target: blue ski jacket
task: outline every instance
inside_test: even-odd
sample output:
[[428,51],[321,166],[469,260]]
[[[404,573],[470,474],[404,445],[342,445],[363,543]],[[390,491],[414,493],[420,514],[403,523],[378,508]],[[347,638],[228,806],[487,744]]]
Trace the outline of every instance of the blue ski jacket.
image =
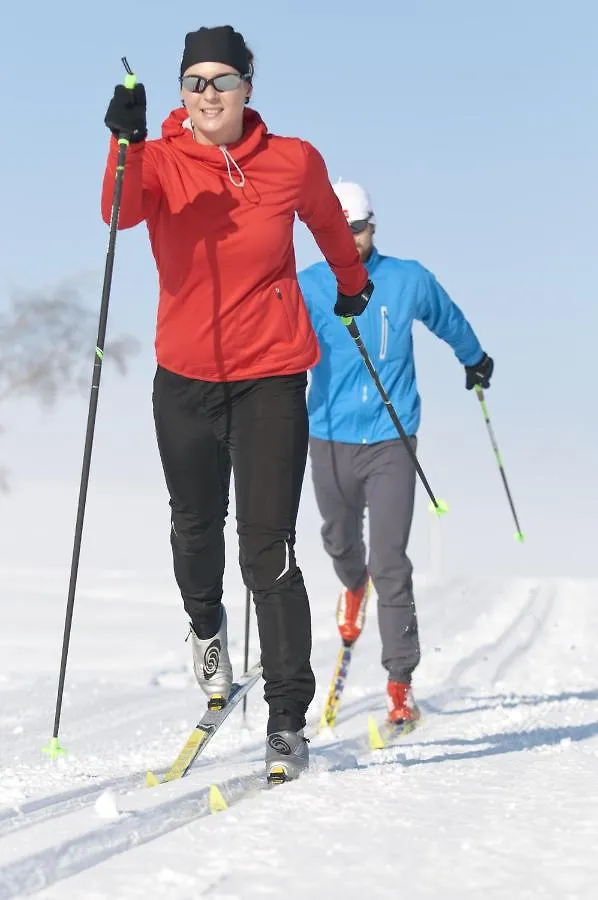
[[[466,317],[430,272],[418,262],[383,255],[374,247],[366,266],[375,288],[366,310],[355,320],[373,364],[407,434],[415,436],[420,424],[420,399],[417,388],[413,349],[412,326],[415,320],[421,321],[430,331],[450,345],[461,365],[474,365],[482,358],[484,352]],[[342,321],[333,312],[337,289],[336,279],[325,260],[302,270],[297,277],[321,350],[320,362],[311,370],[311,381],[307,400],[311,437],[347,443],[370,444],[399,437],[395,428],[357,348]]]

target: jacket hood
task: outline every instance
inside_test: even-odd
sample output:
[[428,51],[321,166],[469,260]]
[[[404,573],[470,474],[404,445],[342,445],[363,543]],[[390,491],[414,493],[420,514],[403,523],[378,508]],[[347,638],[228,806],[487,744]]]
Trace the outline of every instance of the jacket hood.
[[[166,141],[175,145],[177,149],[189,156],[194,158],[223,173],[227,174],[227,162],[226,157],[219,145],[207,145],[198,143],[194,141],[188,113],[182,106],[173,110],[162,123],[162,138]],[[267,136],[267,128],[259,113],[255,110],[246,108],[243,112],[243,134],[239,140],[226,145],[226,149],[239,165],[258,149]]]

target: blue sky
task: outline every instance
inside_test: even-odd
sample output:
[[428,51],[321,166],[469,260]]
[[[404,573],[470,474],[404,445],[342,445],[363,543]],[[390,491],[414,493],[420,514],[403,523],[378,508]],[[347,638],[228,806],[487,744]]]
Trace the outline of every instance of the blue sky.
[[[243,32],[257,57],[254,103],[272,132],[304,136],[324,154],[331,179],[360,180],[372,195],[378,222],[377,245],[382,252],[418,260],[431,269],[464,310],[497,367],[488,403],[527,542],[516,545],[510,515],[477,403],[463,388],[463,373],[449,348],[418,326],[415,333],[419,384],[424,403],[419,455],[433,488],[452,507],[439,532],[430,522],[425,495],[419,490],[411,550],[418,571],[430,566],[430,535],[442,545],[442,571],[574,575],[598,574],[597,556],[592,550],[597,503],[594,347],[598,325],[597,303],[596,56],[598,9],[593,2],[438,0],[352,4],[336,0],[196,6],[143,2],[89,4],[64,2],[11,4],[4,15],[0,71],[5,128],[0,154],[1,235],[0,309],[14,288],[54,290],[63,281],[81,284],[88,304],[98,306],[108,235],[98,210],[108,136],[102,120],[115,83],[124,77],[120,57],[126,55],[147,89],[150,136],[158,136],[162,120],[178,102],[177,75],[186,30],[228,22]],[[82,564],[169,566],[168,513],[151,422],[156,276],[144,226],[119,235],[108,333],[135,332],[145,347],[125,382],[104,368]],[[0,459],[12,472],[13,493],[0,501],[3,536],[0,560],[68,566],[87,405],[87,398],[67,402],[51,415],[28,403],[3,408]],[[304,569],[328,567],[316,533],[319,523],[307,470],[298,544]],[[311,235],[298,224],[296,249],[299,268],[321,258]]]

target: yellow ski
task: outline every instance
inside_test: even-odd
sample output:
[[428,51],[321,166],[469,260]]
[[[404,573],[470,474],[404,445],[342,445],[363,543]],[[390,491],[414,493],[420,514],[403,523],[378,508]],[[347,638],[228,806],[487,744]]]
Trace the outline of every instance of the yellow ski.
[[238,682],[233,683],[229,697],[224,706],[218,709],[208,709],[190,734],[176,759],[161,779],[149,770],[146,775],[146,786],[151,787],[181,778],[185,775],[197,757],[205,748],[216,732],[237,705],[255,684],[262,675],[262,665],[258,663],[241,676]]
[[368,718],[368,741],[370,750],[381,750],[393,745],[403,737],[411,733],[417,726],[421,720],[421,716],[418,711],[418,717],[411,721],[404,721],[396,724],[386,721],[379,726],[374,717],[370,715]]
[[346,647],[342,646],[339,651],[334,669],[327,700],[318,725],[318,733],[327,728],[332,728],[335,724],[352,657],[353,645]]
[[[349,669],[356,640],[351,643],[343,643],[339,651],[336,662],[325,706],[321,716],[317,730],[318,734],[326,728],[331,728],[335,725],[346,681],[348,677]],[[372,580],[368,578],[366,585],[363,603],[362,619],[362,628],[364,623],[368,601],[372,588]],[[340,604],[337,608],[337,622],[339,614]]]

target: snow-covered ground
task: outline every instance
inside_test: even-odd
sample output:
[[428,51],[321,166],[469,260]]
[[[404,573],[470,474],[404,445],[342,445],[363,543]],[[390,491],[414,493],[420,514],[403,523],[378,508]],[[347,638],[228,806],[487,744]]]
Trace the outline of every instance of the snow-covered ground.
[[[415,898],[544,898],[584,900],[598,895],[598,858],[594,848],[598,825],[598,582],[528,579],[416,579],[423,657],[414,686],[425,716],[419,728],[396,748],[369,755],[363,743],[368,713],[384,714],[383,680],[374,602],[356,652],[335,735],[316,737],[315,730],[339,645],[334,620],[335,594],[312,583],[314,665],[319,685],[309,721],[313,769],[300,782],[256,793],[216,816],[207,810],[206,788],[260,769],[266,714],[259,685],[250,696],[246,722],[238,709],[206,750],[205,758],[186,779],[150,790],[144,786],[145,771],[166,766],[176,754],[204,703],[189,674],[185,621],[169,571],[143,579],[135,572],[81,572],[60,735],[70,756],[53,764],[40,752],[52,731],[68,571],[4,569],[0,574],[0,900],[31,894],[48,899],[160,898],[229,900],[272,897]],[[227,595],[233,662],[238,673],[243,658],[243,586]],[[62,806],[37,802],[61,795]]]

